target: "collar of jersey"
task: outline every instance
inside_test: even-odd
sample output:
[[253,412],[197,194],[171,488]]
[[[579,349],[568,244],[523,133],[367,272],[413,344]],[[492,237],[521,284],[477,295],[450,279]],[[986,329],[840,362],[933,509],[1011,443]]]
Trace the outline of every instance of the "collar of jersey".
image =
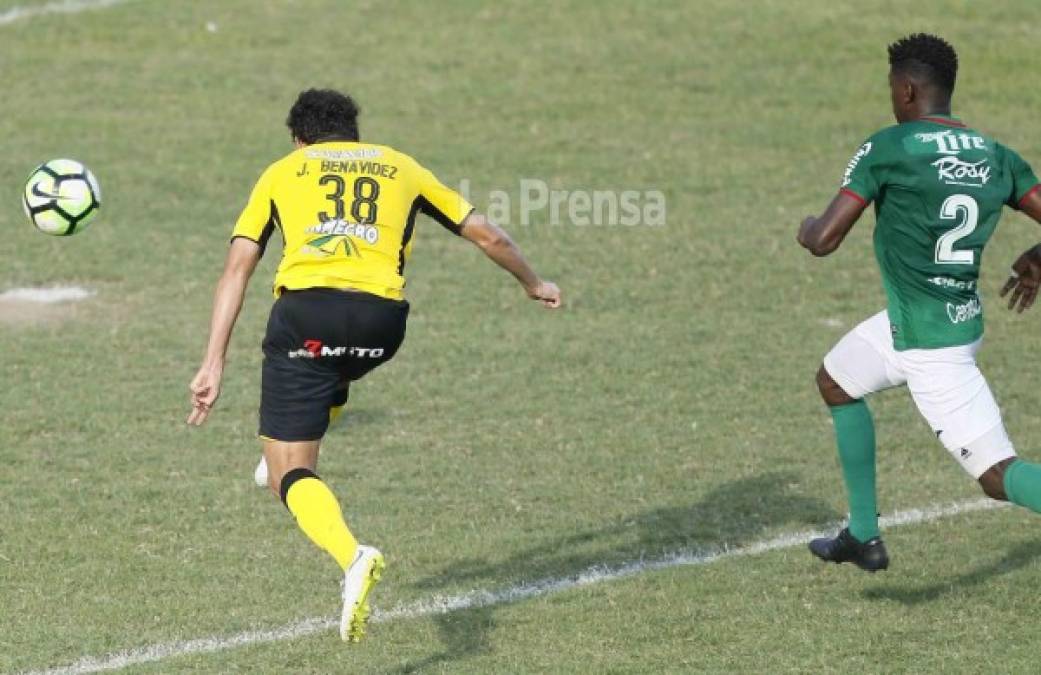
[[360,143],[360,140],[355,140],[337,136],[318,137],[312,144],[314,145],[328,143]]
[[965,128],[968,126],[952,115],[936,114],[932,114],[930,115],[921,117],[916,121],[922,121],[960,128]]

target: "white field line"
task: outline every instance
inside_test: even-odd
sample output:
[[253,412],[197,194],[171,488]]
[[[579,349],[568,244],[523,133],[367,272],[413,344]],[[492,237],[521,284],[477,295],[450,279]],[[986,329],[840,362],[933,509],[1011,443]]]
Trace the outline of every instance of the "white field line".
[[46,304],[82,300],[93,296],[95,291],[78,286],[56,286],[52,287],[36,287],[14,288],[0,293],[0,301],[13,301],[32,302]]
[[102,9],[127,2],[130,0],[60,0],[46,4],[33,6],[16,6],[6,10],[0,11],[0,26],[9,25],[21,20],[49,14],[71,14],[89,10]]
[[[789,548],[808,542],[812,538],[834,532],[834,526],[824,531],[797,531],[734,548],[684,549],[656,558],[636,560],[617,566],[592,567],[576,575],[544,579],[496,590],[479,590],[455,596],[436,596],[373,614],[372,622],[385,622],[440,615],[456,611],[506,604],[576,588],[631,577],[651,571],[684,566],[707,565],[723,559],[756,555]],[[175,657],[218,652],[249,645],[294,639],[332,630],[338,626],[338,618],[309,618],[271,629],[248,631],[225,637],[208,637],[186,641],[155,644],[98,657],[87,657],[69,665],[33,672],[26,675],[76,675],[121,669],[133,665],[156,662]],[[881,519],[881,525],[889,528],[930,522],[955,515],[999,508],[1008,504],[987,499],[976,499],[901,511]]]

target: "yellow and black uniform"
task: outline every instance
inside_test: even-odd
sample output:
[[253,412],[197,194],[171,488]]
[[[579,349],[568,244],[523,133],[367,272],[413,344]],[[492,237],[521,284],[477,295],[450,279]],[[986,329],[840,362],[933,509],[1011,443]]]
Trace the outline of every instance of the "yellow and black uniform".
[[357,290],[392,299],[403,299],[404,268],[412,249],[416,215],[423,212],[456,234],[473,207],[455,191],[446,187],[428,170],[411,157],[386,146],[351,142],[331,142],[304,146],[271,165],[260,177],[235,227],[232,237],[244,237],[265,245],[276,228],[280,230],[284,241],[282,257],[273,285],[276,298],[282,291],[321,287]]
[[259,180],[235,227],[233,237],[245,237],[264,246],[277,228],[284,239],[282,257],[273,286],[276,298],[265,335],[260,414],[260,436],[283,441],[319,440],[330,422],[330,411],[346,403],[349,384],[394,356],[404,338],[409,305],[403,299],[404,269],[412,248],[417,213],[424,213],[457,235],[473,207],[456,192],[448,188],[411,157],[385,146],[352,142],[323,142],[298,149],[268,167]]

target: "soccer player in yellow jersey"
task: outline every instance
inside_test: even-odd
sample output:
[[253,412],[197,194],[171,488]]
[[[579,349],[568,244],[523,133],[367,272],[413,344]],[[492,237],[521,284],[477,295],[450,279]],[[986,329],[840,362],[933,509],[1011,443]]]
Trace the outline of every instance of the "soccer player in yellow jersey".
[[248,282],[273,233],[278,229],[284,244],[273,288],[275,297],[264,340],[259,432],[271,490],[279,495],[305,535],[334,558],[345,574],[340,634],[346,642],[361,639],[369,612],[367,597],[385,565],[382,554],[372,546],[359,545],[345,524],[338,499],[315,472],[320,444],[332,417],[346,403],[350,383],[393,357],[403,341],[409,306],[403,299],[404,271],[413,245],[417,214],[424,213],[453,233],[467,239],[518,280],[529,297],[552,309],[562,304],[558,287],[536,275],[509,237],[411,157],[389,147],[360,141],[357,126],[358,108],[351,98],[333,90],[309,90],[299,95],[286,120],[296,149],[267,168],[259,179],[235,227],[223,271],[216,288],[209,338],[203,363],[190,385],[192,408],[187,423],[198,426],[204,422],[218,399],[226,351]]

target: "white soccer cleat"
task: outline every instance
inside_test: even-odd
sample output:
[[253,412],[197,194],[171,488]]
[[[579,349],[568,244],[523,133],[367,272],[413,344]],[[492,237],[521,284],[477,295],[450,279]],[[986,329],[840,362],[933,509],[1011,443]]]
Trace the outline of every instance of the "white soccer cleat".
[[268,469],[265,458],[262,456],[254,472],[254,478],[255,484],[259,487],[267,487],[268,485],[269,476]]
[[359,642],[364,635],[366,623],[369,617],[370,609],[367,598],[371,590],[380,579],[385,566],[384,558],[379,550],[371,546],[359,545],[355,558],[345,572],[343,586],[343,607],[340,625],[340,637],[347,642]]

